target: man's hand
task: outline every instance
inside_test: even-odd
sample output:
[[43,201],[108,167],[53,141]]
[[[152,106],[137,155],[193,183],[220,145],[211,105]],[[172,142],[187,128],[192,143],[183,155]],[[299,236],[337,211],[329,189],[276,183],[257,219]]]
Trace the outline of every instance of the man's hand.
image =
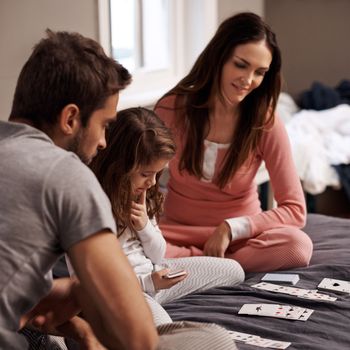
[[231,233],[229,225],[224,221],[215,229],[211,237],[207,241],[204,246],[203,253],[207,256],[219,257],[223,257],[231,241]]
[[62,335],[57,326],[62,325],[80,312],[80,307],[76,298],[75,291],[79,284],[76,279],[68,278],[61,278],[53,281],[53,285],[49,294],[45,297],[31,310],[26,314],[21,317],[20,324],[20,328],[26,325],[32,326],[45,333],[60,335]]
[[64,336],[72,339],[79,343],[79,350],[107,350],[98,340],[89,324],[83,319],[77,316],[75,316],[67,322],[57,327],[57,328]]
[[140,196],[139,203],[133,201],[131,207],[131,220],[135,229],[138,231],[142,230],[146,225],[148,221],[147,209],[146,204],[146,191],[144,191]]
[[169,273],[169,269],[164,269],[152,273],[152,278],[155,289],[155,290],[166,289],[170,288],[183,280],[187,277],[187,274],[178,277],[170,278],[165,278],[164,276]]

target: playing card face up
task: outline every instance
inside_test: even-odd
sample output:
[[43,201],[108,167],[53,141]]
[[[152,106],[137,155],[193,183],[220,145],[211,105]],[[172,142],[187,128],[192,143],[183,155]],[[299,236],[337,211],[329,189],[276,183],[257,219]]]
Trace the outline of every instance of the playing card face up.
[[350,295],[350,282],[348,281],[341,280],[328,278],[324,278],[320,283],[318,286],[318,288],[332,291],[336,292],[345,293],[349,293]]
[[269,304],[244,304],[239,311],[238,314],[242,314],[258,316],[262,316],[280,318],[292,320],[306,321],[310,316],[314,310],[295,306],[291,305]]
[[235,341],[244,342],[251,341],[255,339],[259,339],[261,337],[253,335],[246,333],[239,332],[233,331],[228,331],[231,336]]
[[288,342],[276,341],[264,338],[262,338],[255,340],[246,342],[246,344],[253,345],[259,347],[274,349],[286,349],[292,343]]
[[251,286],[262,290],[291,295],[302,298],[315,300],[322,301],[335,301],[337,298],[329,296],[329,295],[319,293],[317,290],[311,290],[294,287],[285,286],[269,283],[263,282],[259,283]]
[[320,293],[316,290],[310,290],[305,294],[298,296],[302,298],[315,300],[322,301],[330,301],[332,302],[337,300],[337,298],[336,297],[332,297],[328,295]]
[[252,345],[259,347],[269,348],[276,349],[286,349],[291,343],[289,342],[273,340],[265,338],[261,338],[260,336],[253,335],[245,333],[238,332],[232,331],[228,331],[228,332],[235,341],[240,342],[247,344]]

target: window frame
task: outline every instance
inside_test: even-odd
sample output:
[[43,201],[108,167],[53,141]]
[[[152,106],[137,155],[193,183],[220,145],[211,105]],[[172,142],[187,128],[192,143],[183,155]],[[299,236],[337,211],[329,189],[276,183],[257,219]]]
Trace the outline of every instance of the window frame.
[[[157,71],[144,71],[141,69],[132,73],[133,79],[132,83],[121,94],[118,109],[127,108],[133,106],[153,106],[156,101],[167,91],[183,78],[192,65],[197,56],[202,50],[216,30],[218,23],[218,0],[169,0],[170,19],[169,40],[170,40],[169,69],[165,69]],[[99,41],[107,54],[111,57],[110,7],[109,0],[98,0],[98,15]]]

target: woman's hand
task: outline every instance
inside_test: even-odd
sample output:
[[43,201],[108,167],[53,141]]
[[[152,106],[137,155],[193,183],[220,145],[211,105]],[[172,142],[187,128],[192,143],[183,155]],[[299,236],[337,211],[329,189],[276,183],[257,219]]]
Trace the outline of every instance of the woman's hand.
[[204,246],[203,253],[207,256],[219,257],[223,257],[231,241],[231,231],[229,225],[224,221],[215,229],[211,237],[207,241]]
[[165,278],[164,276],[169,273],[170,269],[164,269],[152,273],[152,278],[155,290],[166,289],[170,288],[183,280],[187,277],[187,274],[178,277],[170,278]]
[[147,209],[146,204],[146,191],[145,191],[141,193],[140,198],[138,203],[134,201],[132,202],[131,209],[131,220],[133,224],[135,230],[139,231],[143,229],[146,225],[148,221]]

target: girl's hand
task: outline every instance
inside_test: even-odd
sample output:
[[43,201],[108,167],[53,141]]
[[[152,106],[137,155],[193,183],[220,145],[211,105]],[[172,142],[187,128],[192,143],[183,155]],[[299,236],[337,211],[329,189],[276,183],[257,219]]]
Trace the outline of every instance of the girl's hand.
[[223,257],[231,241],[231,233],[229,225],[224,221],[215,229],[211,237],[207,241],[204,246],[203,252],[205,256]]
[[131,209],[131,220],[135,229],[138,231],[142,230],[146,225],[148,221],[147,209],[146,204],[146,191],[145,191],[141,193],[140,198],[138,203],[134,201],[132,202]]
[[155,290],[166,289],[170,288],[183,280],[188,276],[186,275],[188,274],[173,278],[165,278],[164,276],[169,273],[170,269],[164,269],[152,273],[152,278]]

